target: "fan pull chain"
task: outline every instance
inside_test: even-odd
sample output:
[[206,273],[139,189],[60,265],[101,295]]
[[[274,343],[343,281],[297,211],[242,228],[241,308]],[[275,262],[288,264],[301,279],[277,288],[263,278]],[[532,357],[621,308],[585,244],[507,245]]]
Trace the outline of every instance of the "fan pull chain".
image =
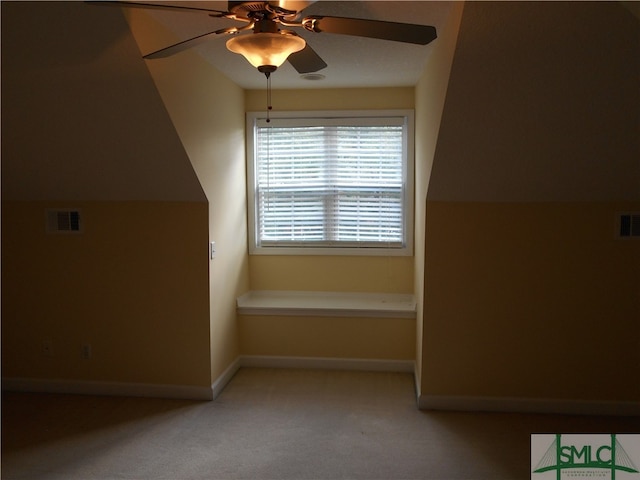
[[266,122],[270,124],[270,111],[272,110],[271,91],[271,77],[269,73],[265,73],[267,80],[267,115]]
[[267,80],[267,117],[266,122],[269,123],[270,121],[270,117],[269,113],[272,109],[271,100],[271,73],[276,71],[277,67],[272,65],[262,65],[258,67],[258,71],[264,74]]
[[[271,197],[270,182],[271,150],[271,127],[269,126],[265,129],[267,130],[266,141],[266,168],[267,172],[266,173],[267,178],[266,193],[267,191],[266,200],[267,212],[271,212]],[[267,119],[267,123],[271,120]]]

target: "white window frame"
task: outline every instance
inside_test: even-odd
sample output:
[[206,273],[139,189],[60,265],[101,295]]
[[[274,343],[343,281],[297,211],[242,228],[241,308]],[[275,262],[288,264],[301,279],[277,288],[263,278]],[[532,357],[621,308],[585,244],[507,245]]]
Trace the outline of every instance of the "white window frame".
[[246,118],[248,215],[249,253],[253,255],[338,255],[361,256],[413,256],[414,218],[414,111],[407,109],[397,110],[313,111],[269,112],[271,119],[310,119],[369,118],[403,118],[405,130],[403,141],[404,165],[403,192],[403,209],[404,245],[400,247],[331,247],[291,246],[262,246],[258,244],[257,231],[258,217],[256,213],[257,205],[256,191],[257,187],[257,180],[255,172],[256,123],[266,121],[266,112],[247,112]]

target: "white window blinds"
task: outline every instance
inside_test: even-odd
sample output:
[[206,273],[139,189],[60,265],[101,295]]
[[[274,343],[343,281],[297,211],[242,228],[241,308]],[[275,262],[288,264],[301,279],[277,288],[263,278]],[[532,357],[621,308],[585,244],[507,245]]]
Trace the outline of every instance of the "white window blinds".
[[270,124],[261,119],[256,121],[254,131],[255,240],[258,247],[385,248],[404,248],[406,244],[407,162],[406,156],[407,130],[406,117],[347,117],[343,118],[272,118]]

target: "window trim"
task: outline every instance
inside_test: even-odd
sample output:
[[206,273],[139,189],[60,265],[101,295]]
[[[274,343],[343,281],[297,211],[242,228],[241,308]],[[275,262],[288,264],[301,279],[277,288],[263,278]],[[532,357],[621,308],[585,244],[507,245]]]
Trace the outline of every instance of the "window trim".
[[403,247],[394,247],[388,248],[377,246],[338,247],[282,246],[258,246],[257,241],[256,187],[257,179],[255,173],[255,158],[254,149],[256,142],[256,135],[255,126],[257,121],[266,119],[266,112],[246,112],[247,183],[249,254],[254,255],[298,255],[302,256],[323,255],[364,256],[413,256],[414,213],[414,111],[410,109],[393,109],[391,110],[351,110],[329,111],[287,111],[269,112],[270,118],[289,119],[297,119],[366,118],[401,117],[405,119],[406,135],[404,149],[405,159],[404,197],[403,201],[404,209],[405,243]]

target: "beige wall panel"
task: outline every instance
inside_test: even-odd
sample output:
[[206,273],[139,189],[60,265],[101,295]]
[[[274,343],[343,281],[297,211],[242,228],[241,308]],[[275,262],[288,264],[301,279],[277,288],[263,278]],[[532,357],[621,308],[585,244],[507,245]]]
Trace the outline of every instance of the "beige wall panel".
[[383,257],[287,256],[254,255],[250,257],[251,279],[251,290],[286,290],[387,293],[413,293],[413,257]]
[[[207,237],[207,203],[113,202],[76,202],[72,203],[4,202],[2,210],[2,359],[3,377],[15,377],[206,386],[210,386],[209,349],[209,328],[206,251],[202,247]],[[45,208],[80,208],[85,231],[80,234],[45,234]],[[81,359],[81,344],[92,345],[92,358]],[[43,356],[42,345],[46,340],[54,347],[52,356]]]
[[415,319],[407,319],[320,317],[271,316],[255,316],[239,315],[242,354],[305,357],[342,358],[393,360],[413,360],[415,356]]
[[640,203],[616,203],[464,203],[428,202],[427,208],[426,262],[422,376],[422,393],[437,395],[527,397],[565,399],[639,401],[640,396],[640,322],[640,244],[638,240],[618,239],[615,234],[616,212],[640,209]]

